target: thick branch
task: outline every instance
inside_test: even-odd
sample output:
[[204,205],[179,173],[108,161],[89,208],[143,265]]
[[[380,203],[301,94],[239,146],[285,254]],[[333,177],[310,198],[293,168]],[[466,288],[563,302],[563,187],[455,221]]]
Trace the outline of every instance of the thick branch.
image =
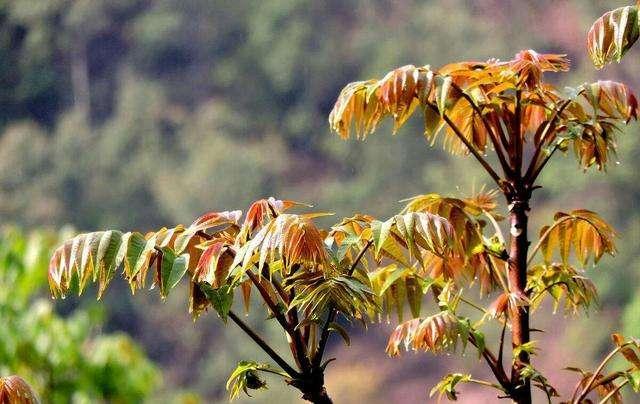
[[270,347],[268,343],[239,318],[233,311],[229,311],[228,317],[235,323],[260,346],[261,349],[270,357],[287,373],[293,378],[302,376],[288,364],[281,356],[276,353],[274,349]]

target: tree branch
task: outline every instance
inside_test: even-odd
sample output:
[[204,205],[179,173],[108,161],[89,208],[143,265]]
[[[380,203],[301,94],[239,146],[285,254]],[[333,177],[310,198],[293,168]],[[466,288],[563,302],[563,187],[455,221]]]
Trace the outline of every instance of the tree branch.
[[[318,345],[318,349],[316,352],[312,364],[314,368],[320,365],[328,340],[329,336],[329,328],[330,324],[334,321],[337,313],[335,307],[331,307],[329,314],[325,323],[322,329],[321,336]],[[348,272],[348,276],[352,276],[357,266],[363,257],[366,251],[370,248],[374,241],[369,240],[366,245],[362,249],[354,260]]]
[[608,354],[603,360],[593,374],[584,388],[581,393],[573,402],[577,404],[581,403],[584,398],[588,395],[597,379],[599,375],[609,361],[619,352],[630,343],[626,343],[617,347]]
[[474,101],[469,94],[468,94],[461,88],[456,84],[452,82],[451,86],[462,94],[462,97],[468,101],[472,108],[480,118],[483,124],[483,125],[489,136],[504,172],[507,176],[511,174],[511,169],[503,153],[503,147],[501,143],[492,128],[489,124],[485,117],[482,113],[478,105]]
[[523,144],[521,124],[522,114],[522,107],[521,98],[522,92],[518,89],[516,92],[516,103],[515,114],[514,127],[512,130],[515,141],[514,140],[515,154],[515,165],[514,170],[517,177],[520,178],[521,174],[522,167],[523,153]]
[[573,100],[565,100],[559,108],[554,110],[554,114],[545,127],[540,137],[540,144],[536,148],[533,156],[531,160],[525,176],[524,175],[525,180],[529,180],[533,174],[536,166],[537,165],[537,161],[543,148],[542,146],[544,142],[543,142],[552,126],[554,125],[558,118],[566,108]]
[[[451,120],[445,113],[441,113],[442,117],[447,124],[454,132],[459,139],[467,148],[470,152],[479,162],[496,183],[502,190],[502,184],[501,179],[497,173],[493,169],[489,163],[483,158],[473,145],[468,141],[464,135],[460,130]],[[437,106],[431,103],[425,104],[438,113],[440,112]]]
[[505,336],[507,325],[507,319],[505,318],[501,333],[499,347],[497,362],[502,368],[503,366],[503,356],[504,348]]
[[531,176],[531,178],[527,179],[530,184],[534,184],[537,178],[543,169],[549,161],[555,152],[558,148],[558,147],[557,143],[552,150],[545,158],[542,162],[535,170]]
[[[512,388],[511,380],[506,374],[503,367],[495,356],[488,348],[484,347],[484,348],[481,352],[481,354],[487,363],[496,378],[505,391],[510,392]],[[476,341],[473,335],[469,335],[468,341],[479,350],[480,350]]]
[[246,273],[249,278],[258,290],[266,304],[273,313],[275,318],[284,329],[290,337],[292,341],[292,352],[303,371],[309,371],[310,367],[305,348],[300,335],[299,330],[296,330],[295,325],[289,323],[269,294],[267,290],[262,285],[257,277],[251,270],[247,270]]
[[284,370],[291,378],[299,378],[301,375],[294,369],[279,355],[275,351],[269,344],[237,316],[233,311],[229,311],[228,317],[235,323],[248,335],[253,339],[255,343]]

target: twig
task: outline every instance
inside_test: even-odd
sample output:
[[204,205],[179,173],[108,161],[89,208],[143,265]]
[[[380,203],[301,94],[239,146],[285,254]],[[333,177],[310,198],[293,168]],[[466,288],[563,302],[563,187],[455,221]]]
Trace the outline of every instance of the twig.
[[462,94],[463,98],[464,98],[468,101],[472,108],[480,118],[482,122],[485,129],[489,135],[501,165],[505,174],[508,175],[511,173],[511,168],[506,160],[502,150],[502,146],[495,133],[487,121],[485,117],[482,113],[479,107],[473,100],[469,94],[468,94],[461,88],[456,84],[452,82],[451,86]]
[[254,273],[250,270],[246,271],[246,273],[249,278],[258,290],[266,304],[273,313],[278,322],[289,335],[293,343],[292,352],[299,363],[302,370],[306,371],[310,370],[309,362],[306,354],[306,350],[302,342],[301,336],[298,330],[295,329],[295,325],[290,324],[280,310],[267,291],[262,285]]
[[[503,367],[495,356],[488,348],[484,347],[485,348],[481,350],[481,354],[487,363],[491,370],[494,375],[502,387],[508,392],[510,392],[512,388],[512,385],[510,380],[506,374]],[[476,340],[473,335],[469,335],[468,339],[470,343],[480,350]]]
[[560,115],[572,101],[571,99],[569,100],[565,100],[559,108],[554,110],[554,114],[545,127],[540,137],[541,142],[536,148],[533,156],[531,160],[530,164],[524,177],[526,181],[532,176],[539,157],[542,150],[543,141],[547,136],[549,131],[556,121]]
[[[313,359],[312,364],[314,368],[320,365],[329,336],[329,328],[331,324],[335,319],[337,312],[335,307],[331,307],[326,321],[322,329],[321,336],[318,344],[318,348]],[[359,253],[352,264],[348,272],[348,276],[352,276],[357,266],[367,250],[370,248],[374,241],[369,240]]]
[[[467,148],[471,153],[479,162],[501,189],[503,185],[499,176],[493,169],[487,161],[483,158],[472,144],[466,139],[464,135],[460,130],[451,120],[445,113],[441,113],[442,117],[448,125],[454,132],[459,139]],[[436,112],[440,113],[440,112],[437,106],[431,103],[425,104]]]
[[613,390],[606,395],[599,403],[600,404],[604,404],[612,397],[620,391],[625,385],[629,383],[629,379],[626,379],[621,383]]
[[498,355],[497,361],[500,366],[503,366],[503,357],[504,347],[505,335],[507,326],[507,322],[506,317],[502,328],[500,339]]
[[631,343],[626,343],[617,347],[608,354],[603,360],[593,374],[586,385],[581,393],[574,402],[576,404],[581,402],[591,390],[593,385],[601,372],[609,361],[619,352],[625,347]]
[[297,378],[302,376],[295,370],[279,355],[275,351],[269,344],[238,317],[233,311],[229,311],[228,316],[237,325],[259,345],[262,350],[269,356],[292,378]]

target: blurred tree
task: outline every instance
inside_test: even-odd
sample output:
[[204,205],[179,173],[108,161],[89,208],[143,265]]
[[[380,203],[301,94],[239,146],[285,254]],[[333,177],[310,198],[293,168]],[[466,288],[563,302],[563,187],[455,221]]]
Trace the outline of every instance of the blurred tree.
[[95,333],[102,324],[103,316],[98,308],[73,310],[68,316],[62,317],[55,312],[49,300],[42,297],[46,283],[46,271],[48,255],[57,238],[50,233],[42,232],[27,234],[13,228],[4,230],[0,236],[0,284],[12,286],[0,288],[0,316],[2,323],[0,330],[0,374],[19,374],[31,384],[44,403],[140,403],[159,387],[160,373],[143,352],[129,337],[121,333],[100,335]]

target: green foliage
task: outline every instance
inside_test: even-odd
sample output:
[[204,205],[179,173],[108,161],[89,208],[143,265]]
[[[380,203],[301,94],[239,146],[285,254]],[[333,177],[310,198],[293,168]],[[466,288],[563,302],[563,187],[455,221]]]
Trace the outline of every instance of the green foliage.
[[213,288],[209,285],[205,283],[198,284],[202,291],[210,302],[213,308],[218,314],[222,320],[226,323],[228,314],[231,308],[233,301],[234,292],[232,287],[228,285],[224,285],[217,288]]
[[301,272],[287,279],[287,290],[291,291],[296,290],[300,291],[290,303],[290,308],[297,308],[301,313],[305,313],[310,320],[320,319],[325,315],[327,308],[334,308],[348,317],[364,321],[369,313],[377,312],[376,297],[368,284],[368,278],[364,275],[365,283],[360,277],[344,275],[318,274],[305,273]]
[[593,282],[577,270],[569,266],[560,264],[547,265],[543,264],[533,266],[529,269],[527,289],[531,292],[531,296],[530,303],[533,310],[537,309],[542,303],[546,294],[550,295],[554,302],[554,312],[556,311],[563,297],[565,300],[565,312],[572,312],[576,314],[580,308],[586,310],[598,302],[598,297],[597,290]]
[[251,361],[240,361],[229,377],[226,387],[230,394],[230,399],[233,400],[237,398],[242,392],[250,396],[248,389],[249,390],[267,389],[267,383],[259,377],[258,372],[268,372],[288,376],[279,372],[267,364],[259,363]]
[[102,324],[102,312],[96,308],[75,310],[64,318],[55,312],[50,301],[42,297],[45,287],[46,261],[58,237],[48,232],[37,232],[26,234],[16,229],[5,229],[0,236],[0,280],[3,285],[13,285],[0,291],[0,315],[4,324],[0,329],[0,338],[3,342],[0,348],[0,373],[5,374],[11,372],[19,374],[31,383],[40,398],[47,402],[56,403],[115,402],[131,403],[144,401],[159,385],[160,373],[143,352],[129,337],[123,334],[107,334],[96,336],[95,332]]
[[471,379],[471,375],[467,374],[454,373],[446,376],[432,388],[429,395],[431,397],[437,393],[439,394],[439,400],[444,394],[449,400],[456,401],[458,397],[458,393],[455,389],[458,384],[463,383],[468,383]]

